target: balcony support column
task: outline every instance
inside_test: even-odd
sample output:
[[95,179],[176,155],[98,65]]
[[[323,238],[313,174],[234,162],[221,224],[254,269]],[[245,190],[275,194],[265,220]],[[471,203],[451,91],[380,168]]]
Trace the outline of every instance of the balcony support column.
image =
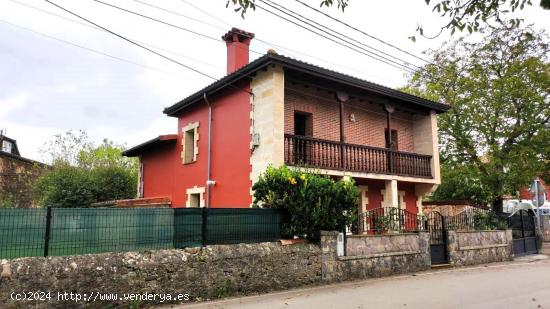
[[385,207],[393,207],[398,208],[399,199],[397,183],[397,180],[386,180],[385,183],[384,197],[384,201]]
[[348,101],[350,96],[346,93],[341,92],[337,92],[336,95],[337,99],[339,103],[339,121],[340,145],[339,149],[340,155],[340,168],[345,170],[346,166],[345,158],[344,153],[344,148],[343,143],[345,143],[344,119],[344,103]]
[[391,174],[393,171],[393,150],[394,148],[392,144],[391,127],[391,114],[395,111],[394,107],[388,104],[385,104],[384,109],[386,112],[387,129],[387,133],[385,137],[387,139],[386,143],[389,151],[388,152],[387,161],[388,167],[388,172]]

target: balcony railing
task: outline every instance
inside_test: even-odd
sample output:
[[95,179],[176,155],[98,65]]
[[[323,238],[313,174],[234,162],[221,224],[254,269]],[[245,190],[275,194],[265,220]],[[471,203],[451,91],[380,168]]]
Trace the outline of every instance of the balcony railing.
[[288,165],[337,170],[407,176],[428,178],[432,178],[431,163],[432,156],[391,150],[390,149],[336,142],[303,136],[285,134],[284,146],[285,156],[285,163]]

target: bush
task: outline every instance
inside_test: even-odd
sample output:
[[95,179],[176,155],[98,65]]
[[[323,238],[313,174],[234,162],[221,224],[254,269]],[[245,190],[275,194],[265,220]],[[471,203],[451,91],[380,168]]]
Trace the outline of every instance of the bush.
[[503,230],[507,229],[507,225],[506,218],[492,211],[486,213],[480,212],[475,212],[474,217],[474,228],[477,230]]
[[103,201],[133,198],[136,196],[137,175],[131,170],[121,167],[111,166],[113,167],[99,167],[91,170],[92,183],[95,199],[95,201]]
[[313,241],[319,240],[321,230],[336,230],[341,231],[357,220],[358,191],[353,181],[336,181],[328,177],[300,171],[283,166],[279,168],[269,167],[266,171],[253,186],[254,194],[254,205],[258,207],[272,208],[281,210],[285,218],[282,229],[284,236],[295,236],[304,237]]
[[120,167],[100,167],[89,170],[83,168],[66,165],[53,167],[52,171],[38,179],[34,189],[35,196],[40,205],[46,206],[67,208],[74,207],[89,207],[92,203],[111,200],[131,198],[135,197],[136,191],[136,177],[132,172]]
[[55,167],[52,171],[39,178],[34,188],[35,195],[40,205],[55,207],[86,207],[95,201],[94,196],[94,192],[92,189],[92,179],[87,171],[80,168],[67,165]]

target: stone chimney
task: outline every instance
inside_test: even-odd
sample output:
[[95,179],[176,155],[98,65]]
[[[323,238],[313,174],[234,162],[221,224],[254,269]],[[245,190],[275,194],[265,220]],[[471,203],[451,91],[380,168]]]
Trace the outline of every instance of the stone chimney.
[[249,45],[251,41],[254,37],[254,33],[246,32],[237,28],[233,28],[225,34],[222,38],[226,43],[227,49],[227,74],[230,74],[248,64],[249,62]]

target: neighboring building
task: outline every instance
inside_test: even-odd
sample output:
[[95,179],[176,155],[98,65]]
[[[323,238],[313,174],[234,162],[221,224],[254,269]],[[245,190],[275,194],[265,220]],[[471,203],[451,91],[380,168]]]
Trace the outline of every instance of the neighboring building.
[[[520,188],[519,195],[520,200],[534,200],[534,193],[530,192],[530,186],[531,186],[533,182],[529,186]],[[550,185],[546,184],[542,179],[539,179],[540,183],[541,183],[545,193],[545,200],[549,201],[548,194],[550,194]]]
[[438,143],[437,114],[448,110],[450,106],[428,100],[271,52],[248,64],[249,44],[254,34],[234,28],[222,37],[227,43],[227,76],[171,106],[164,109],[166,115],[178,118],[178,134],[160,136],[126,151],[125,156],[139,156],[141,161],[140,186],[141,197],[170,197],[173,207],[249,207],[252,202],[251,186],[269,165],[307,166],[336,178],[353,177],[361,191],[361,210],[387,206],[401,207],[415,213],[421,211],[421,197],[435,189],[440,182]]
[[0,131],[0,200],[9,199],[13,206],[23,208],[34,207],[31,194],[33,183],[42,173],[48,165],[22,157],[19,151],[16,140],[6,137]]
[[423,201],[423,214],[427,215],[431,212],[435,211],[440,213],[444,216],[453,216],[472,209],[478,209],[482,211],[487,211],[491,210],[486,206],[480,205],[468,200],[444,200],[442,201]]

